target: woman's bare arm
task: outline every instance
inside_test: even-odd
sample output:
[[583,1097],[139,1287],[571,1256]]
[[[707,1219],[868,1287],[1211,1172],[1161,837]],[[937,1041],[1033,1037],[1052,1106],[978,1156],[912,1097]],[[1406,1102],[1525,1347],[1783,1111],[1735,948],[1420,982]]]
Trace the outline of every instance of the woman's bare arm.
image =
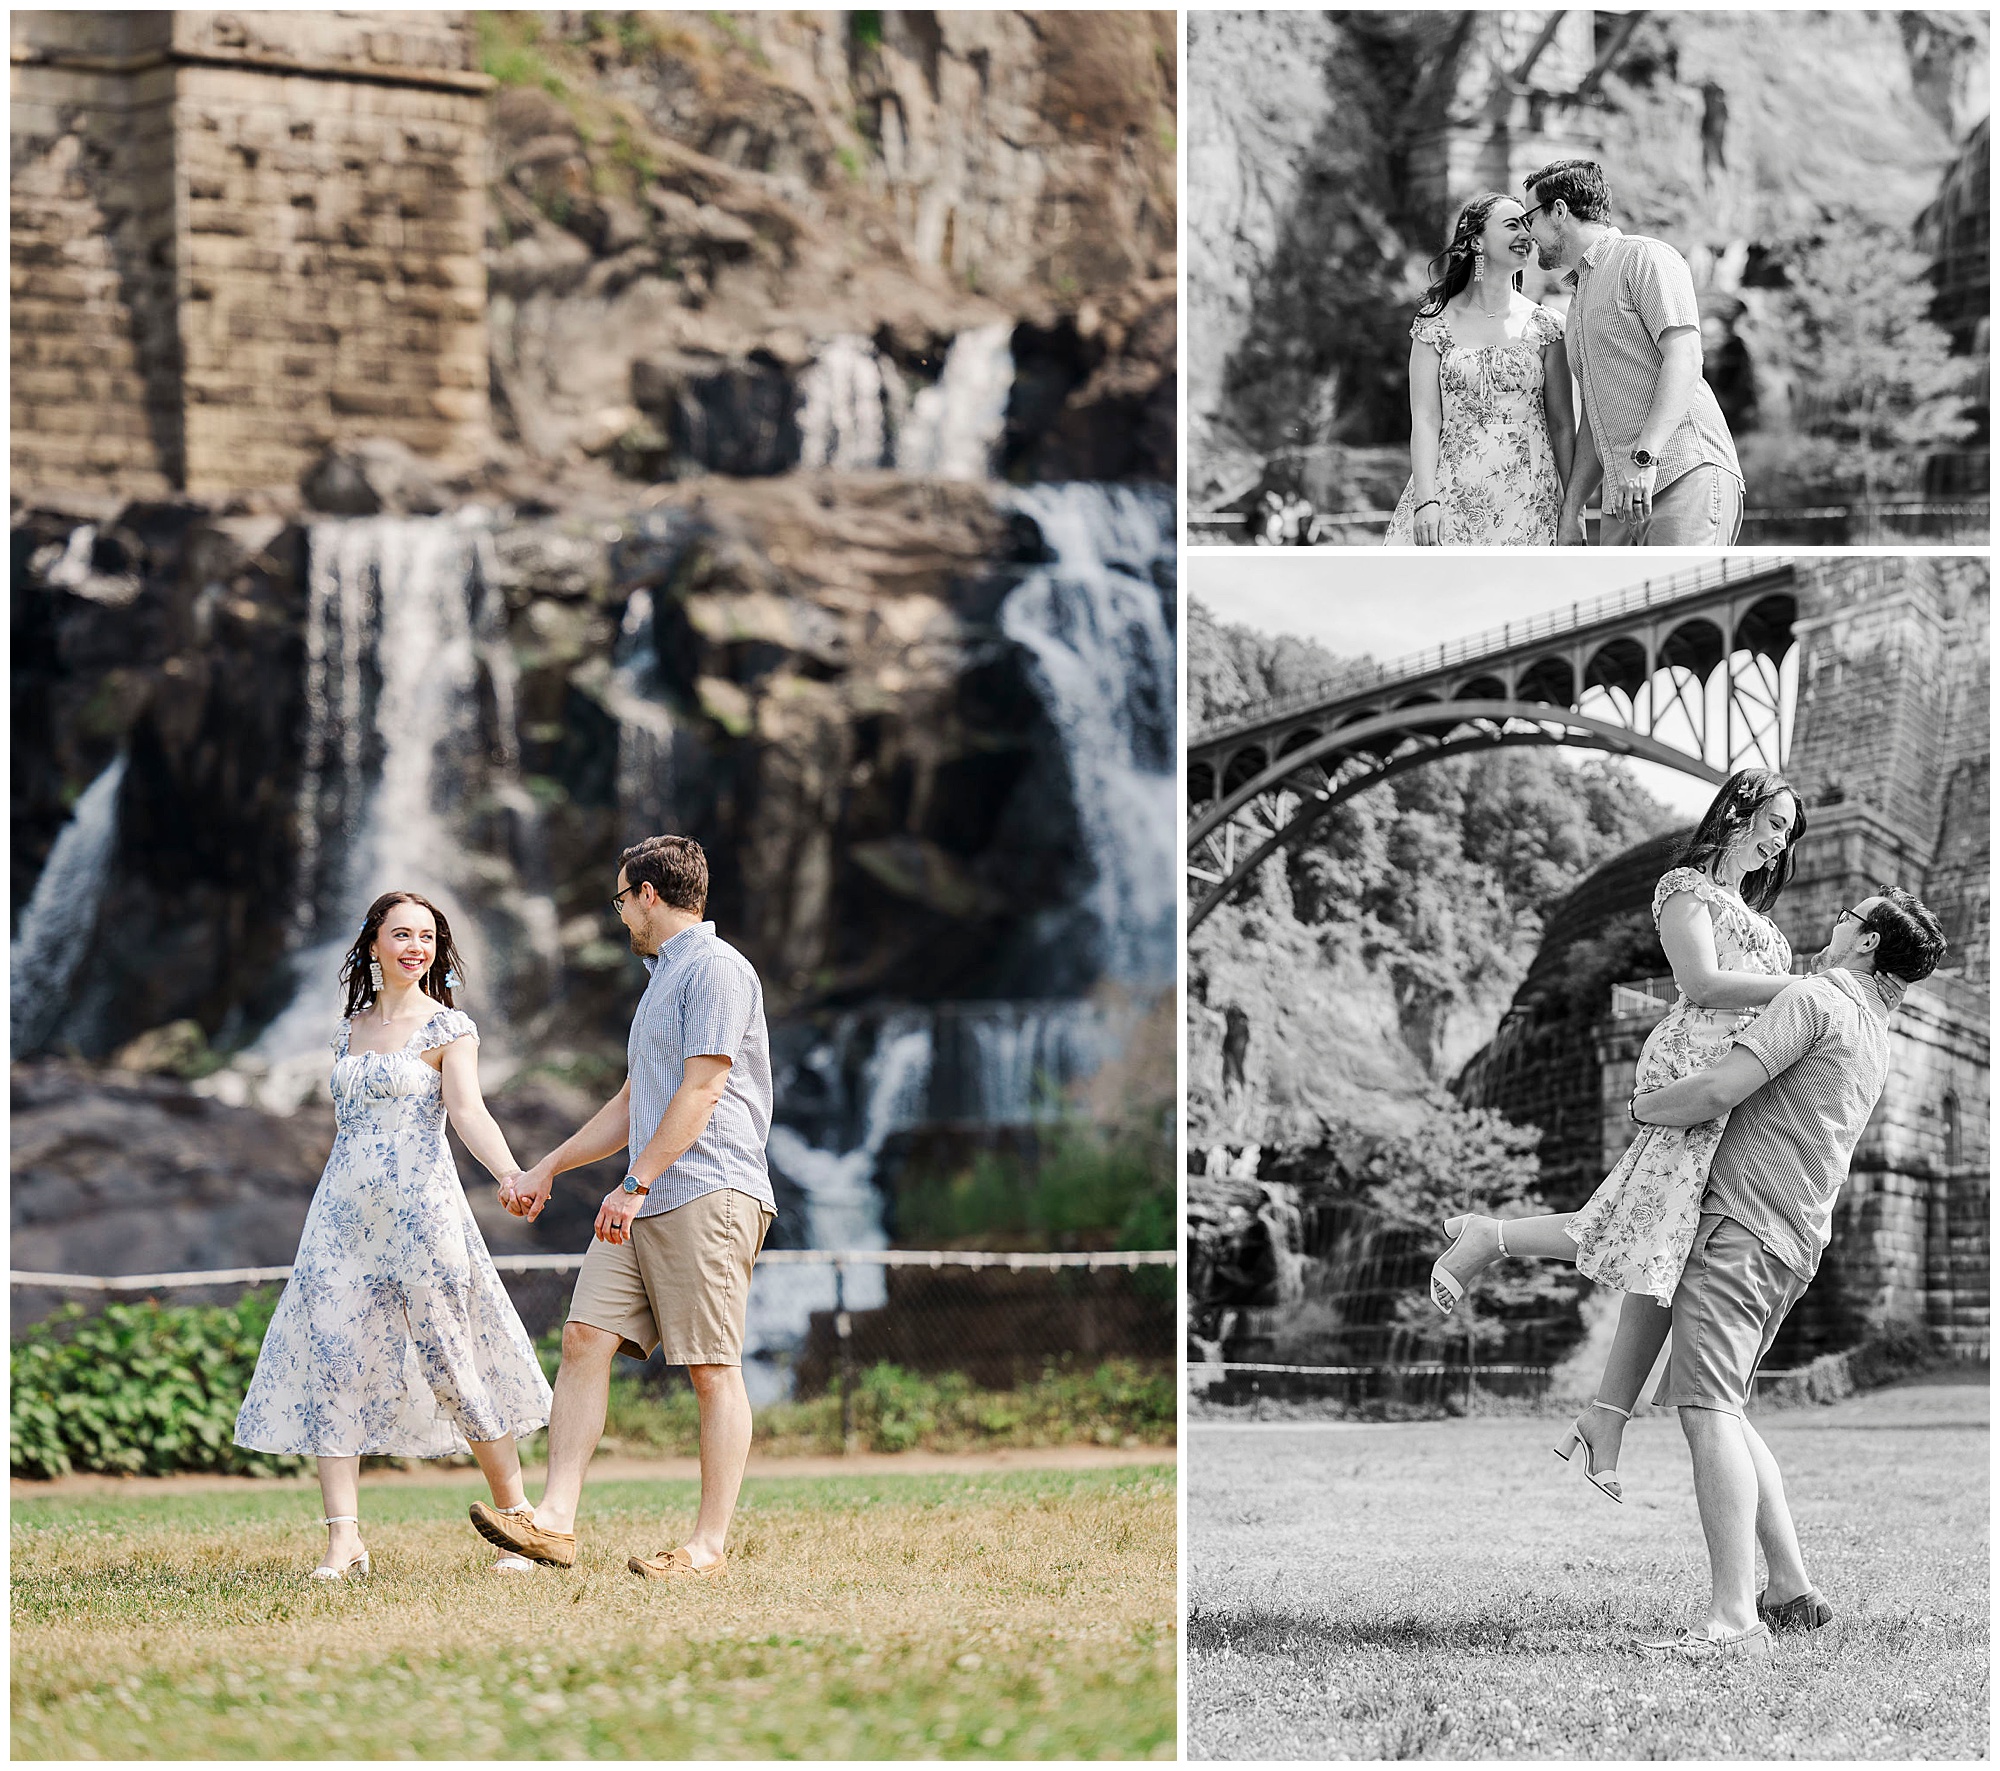
[[1564,342],[1559,338],[1543,350],[1544,380],[1544,406],[1554,459],[1559,479],[1566,489],[1573,468],[1576,437],[1576,424],[1573,391]]
[[503,1183],[519,1172],[506,1138],[486,1107],[477,1076],[477,1038],[464,1035],[442,1048],[442,1093],[447,1114],[471,1153],[497,1180]]
[[[1409,379],[1412,420],[1411,445],[1413,506],[1420,507],[1436,499],[1442,416],[1442,402],[1439,353],[1430,344],[1413,340],[1409,364]],[[1435,526],[1442,515],[1434,503],[1428,510],[1416,509],[1412,524],[1430,526],[1429,541],[1436,541]],[[1416,538],[1426,538],[1419,527]]]
[[1694,1005],[1707,1009],[1742,1011],[1763,1008],[1794,980],[1787,974],[1766,974],[1722,969],[1717,956],[1710,910],[1693,891],[1674,892],[1660,911],[1659,935],[1678,987]]

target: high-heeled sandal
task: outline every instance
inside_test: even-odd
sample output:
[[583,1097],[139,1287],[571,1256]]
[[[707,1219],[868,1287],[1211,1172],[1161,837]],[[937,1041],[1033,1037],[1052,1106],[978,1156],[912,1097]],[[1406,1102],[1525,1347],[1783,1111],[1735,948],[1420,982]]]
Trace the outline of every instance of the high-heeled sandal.
[[[1557,1457],[1567,1462],[1580,1445],[1585,1453],[1585,1474],[1590,1483],[1616,1502],[1622,1505],[1622,1493],[1615,1466],[1599,1472],[1594,1465],[1594,1450],[1581,1430],[1583,1416],[1579,1414],[1566,1436],[1553,1450]],[[1630,1411],[1594,1399],[1586,1408],[1600,1408],[1618,1415],[1629,1422],[1631,1416]]]
[[[1464,1287],[1445,1267],[1444,1263],[1456,1250],[1476,1214],[1463,1214],[1443,1220],[1443,1232],[1452,1238],[1452,1244],[1434,1264],[1430,1274],[1429,1299],[1442,1315],[1449,1316],[1465,1294]],[[1504,1258],[1507,1254],[1501,1220],[1494,1219],[1499,1258]]]
[[[324,1563],[310,1571],[313,1579],[336,1581],[345,1579],[357,1571],[364,1577],[372,1572],[371,1558],[364,1545],[343,1565],[338,1568]],[[335,1516],[320,1520],[323,1525],[338,1523],[360,1523],[357,1516]]]
[[[489,1566],[489,1571],[513,1574],[537,1572],[538,1565],[529,1559],[504,1549],[494,1563]],[[534,1509],[532,1503],[524,1502],[516,1506],[507,1508],[494,1508],[495,1512],[505,1516],[532,1515]]]

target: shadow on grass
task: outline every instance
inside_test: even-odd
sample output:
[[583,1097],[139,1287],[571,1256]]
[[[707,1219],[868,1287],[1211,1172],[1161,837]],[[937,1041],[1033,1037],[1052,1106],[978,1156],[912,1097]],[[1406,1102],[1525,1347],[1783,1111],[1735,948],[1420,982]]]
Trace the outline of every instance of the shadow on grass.
[[[1417,1654],[1436,1651],[1537,1655],[1575,1650],[1580,1631],[1594,1638],[1596,1646],[1616,1645],[1605,1633],[1612,1607],[1593,1607],[1591,1618],[1537,1627],[1496,1615],[1379,1617],[1345,1621],[1304,1611],[1248,1607],[1208,1610],[1195,1603],[1189,1609],[1186,1630],[1188,1653],[1221,1652],[1304,1660],[1370,1650],[1402,1651]],[[1625,1620],[1621,1628],[1636,1631],[1638,1623]]]

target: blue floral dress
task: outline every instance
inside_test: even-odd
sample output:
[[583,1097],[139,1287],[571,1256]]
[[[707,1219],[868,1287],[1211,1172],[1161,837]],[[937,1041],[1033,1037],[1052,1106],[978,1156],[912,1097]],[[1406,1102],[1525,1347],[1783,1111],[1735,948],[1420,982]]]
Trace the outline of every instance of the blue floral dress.
[[501,1283],[468,1204],[446,1138],[441,1073],[418,1054],[478,1034],[463,1012],[441,1008],[398,1052],[351,1053],[345,1019],[333,1041],[337,1138],[310,1208],[291,1276],[268,1329],[235,1430],[236,1443],[263,1452],[315,1456],[382,1455],[425,1458],[467,1451],[469,1442],[524,1435],[547,1423],[551,1393],[530,1340]]
[[[1518,341],[1474,348],[1458,344],[1445,314],[1417,318],[1411,336],[1439,352],[1441,409],[1437,480],[1441,545],[1552,546],[1555,541],[1564,496],[1547,423],[1543,378],[1543,350],[1563,337],[1563,319],[1551,310],[1537,306]],[[1414,480],[1397,502],[1385,543],[1406,546],[1414,542]]]
[[[1578,1246],[1577,1269],[1602,1285],[1651,1295],[1663,1305],[1670,1304],[1696,1230],[1711,1159],[1728,1120],[1727,1115],[1689,1128],[1643,1126],[1616,1166],[1573,1219],[1568,1230]],[[1695,868],[1675,868],[1658,881],[1651,908],[1656,927],[1666,902],[1681,891],[1695,894],[1710,914],[1719,969],[1781,976],[1791,970],[1791,949],[1773,922],[1748,907],[1740,897]],[[1707,1067],[1728,1049],[1734,1036],[1763,1012],[1699,1008],[1682,993],[1646,1040],[1636,1066],[1635,1089],[1653,1089]]]

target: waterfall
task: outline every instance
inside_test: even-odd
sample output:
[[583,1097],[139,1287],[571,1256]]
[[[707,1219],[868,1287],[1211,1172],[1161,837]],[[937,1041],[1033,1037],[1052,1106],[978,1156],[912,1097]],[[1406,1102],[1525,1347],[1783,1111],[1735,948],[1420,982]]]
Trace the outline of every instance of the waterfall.
[[1002,437],[1013,380],[1012,325],[1001,323],[961,334],[953,340],[937,383],[917,392],[896,444],[895,465],[903,472],[930,477],[959,480],[986,480],[993,476],[995,455]]
[[[317,522],[309,539],[306,754],[299,813],[302,911],[294,928],[298,987],[292,1001],[230,1070],[211,1080],[213,1093],[287,1112],[324,1085],[327,1042],[344,1007],[338,971],[368,902],[391,886],[416,891],[438,903],[449,919],[489,1045],[501,1034],[496,967],[465,895],[475,876],[445,813],[460,797],[479,750],[477,699],[479,631],[491,624],[476,512],[453,518],[374,518]],[[532,932],[553,941],[553,915],[528,918]]]
[[677,724],[661,688],[652,631],[653,593],[641,587],[629,597],[604,699],[619,723],[616,792],[624,842],[635,842],[648,835],[684,828],[675,818],[678,809]]
[[10,1014],[12,1053],[17,1058],[31,1052],[54,1028],[66,1003],[66,994],[92,937],[116,842],[118,799],[127,764],[123,752],[95,778],[76,803],[68,822],[61,829],[21,916],[10,950]]
[[1021,1126],[1052,1121],[1064,1112],[1066,1090],[1090,1078],[1129,1034],[1132,1011],[1082,999],[1070,1001],[942,1004],[936,1012],[937,1051],[930,1115],[933,1120],[990,1126]]
[[[888,1137],[922,1121],[931,1081],[933,1040],[930,1017],[921,1011],[902,1011],[884,1020],[863,1075],[864,1108],[860,1143],[848,1151],[814,1147],[792,1126],[773,1124],[767,1146],[772,1163],[806,1195],[805,1247],[839,1250],[886,1248],[881,1195],[873,1183],[877,1162]],[[769,1365],[774,1356],[796,1348],[807,1332],[811,1313],[834,1308],[837,1292],[831,1267],[772,1266],[761,1270],[751,1292],[746,1337],[746,1377],[752,1377],[751,1360],[763,1361],[753,1382],[753,1402],[788,1392],[789,1378]],[[854,1310],[879,1308],[887,1301],[885,1271],[872,1266],[848,1270],[844,1289],[845,1307]],[[808,1060],[830,1065],[836,1054],[827,1047]]]
[[868,470],[881,468],[889,457],[890,417],[901,391],[894,368],[886,365],[867,338],[849,335],[831,339],[800,378],[801,407],[798,422],[802,440],[800,466],[807,469]]
[[1178,816],[1175,783],[1176,655],[1154,570],[1170,570],[1174,555],[1172,494],[1081,483],[1030,487],[1011,494],[1015,506],[1035,522],[1053,558],[1012,592],[1001,609],[1001,627],[1032,656],[1031,675],[1063,744],[1076,807],[1095,875],[1088,902],[1101,931],[1104,971],[1118,981],[1156,987],[1174,978]]

